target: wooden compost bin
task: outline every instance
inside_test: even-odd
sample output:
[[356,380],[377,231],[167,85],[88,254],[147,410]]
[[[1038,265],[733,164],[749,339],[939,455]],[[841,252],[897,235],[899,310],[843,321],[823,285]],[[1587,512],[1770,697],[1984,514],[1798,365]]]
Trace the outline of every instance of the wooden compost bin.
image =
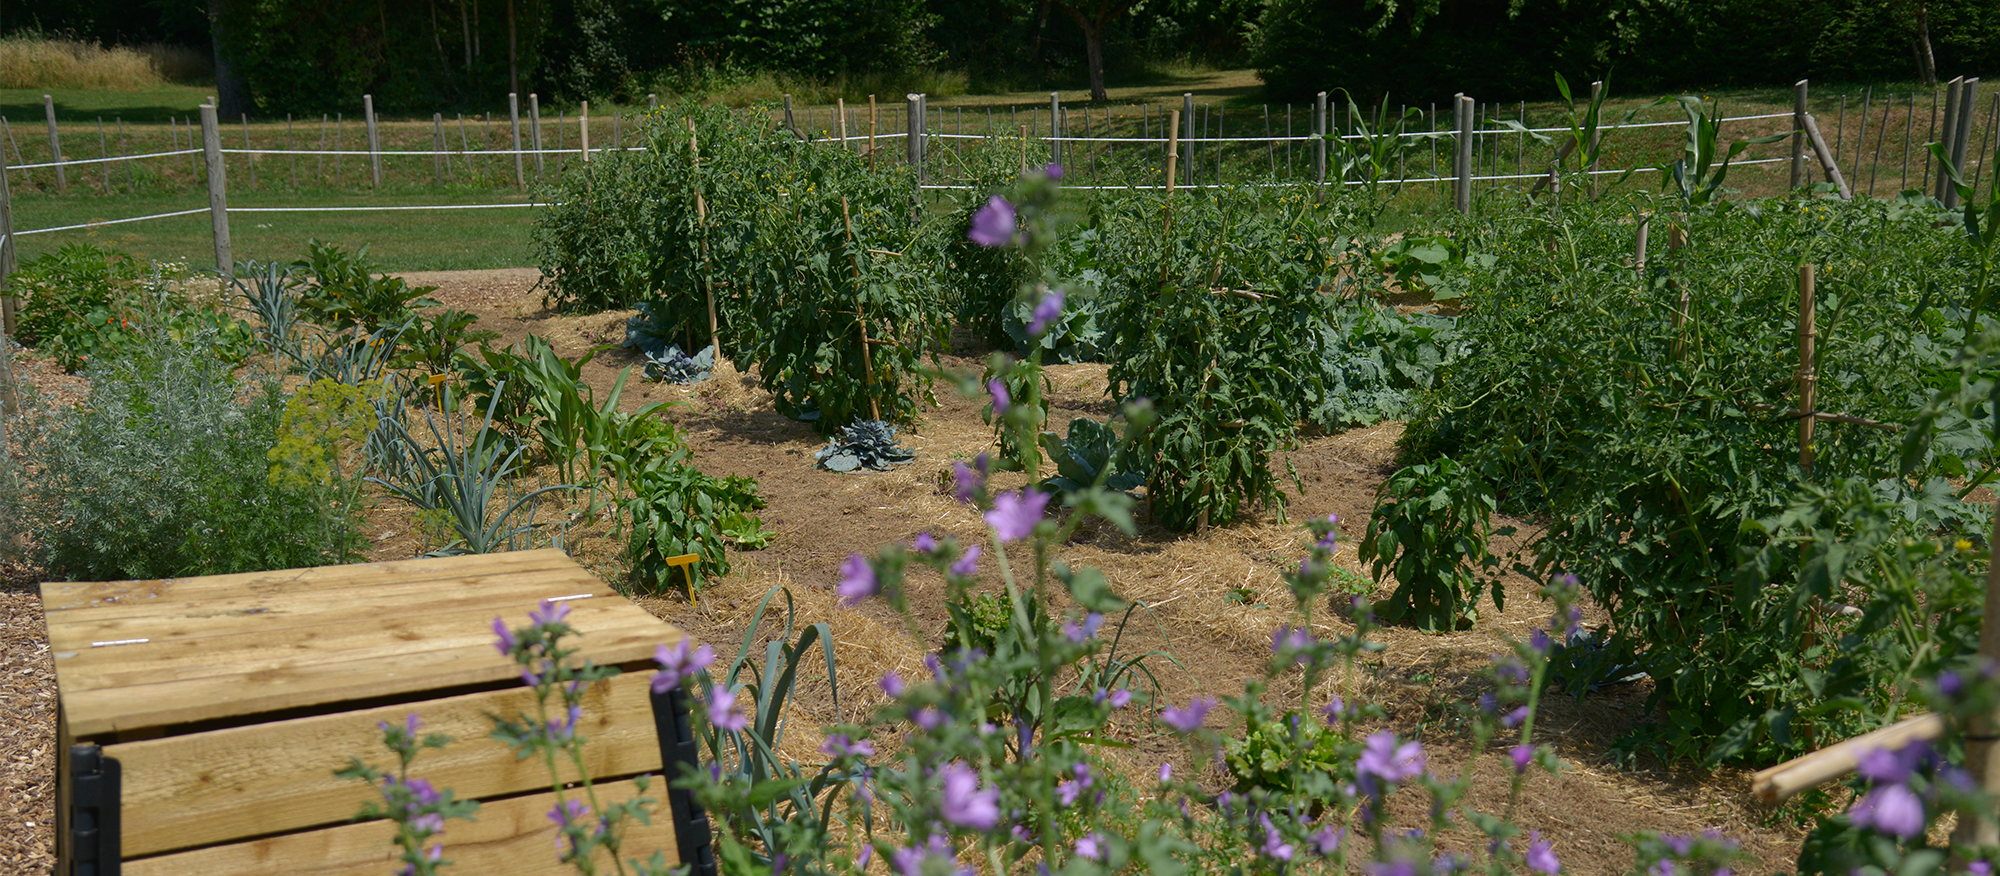
[[351,822],[363,802],[380,799],[377,787],[333,776],[353,756],[393,769],[378,723],[418,714],[426,732],[446,733],[453,744],[421,752],[410,773],[482,803],[475,821],[451,821],[440,838],[455,872],[497,876],[559,873],[549,779],[541,758],[522,760],[491,737],[490,715],[533,714],[532,692],[494,645],[493,618],[518,627],[544,598],[567,602],[581,655],[627,671],[588,693],[579,733],[587,738],[586,757],[603,803],[634,796],[634,776],[653,774],[646,795],[658,801],[650,826],[629,826],[624,856],[648,857],[655,848],[713,874],[707,823],[689,797],[658,780],[664,763],[694,760],[682,692],[651,693],[648,668],[656,645],[677,642],[683,634],[609,589],[559,551],[544,550],[180,579],[43,584],[42,593],[58,685],[57,873],[64,875],[390,874],[396,866],[390,821]]

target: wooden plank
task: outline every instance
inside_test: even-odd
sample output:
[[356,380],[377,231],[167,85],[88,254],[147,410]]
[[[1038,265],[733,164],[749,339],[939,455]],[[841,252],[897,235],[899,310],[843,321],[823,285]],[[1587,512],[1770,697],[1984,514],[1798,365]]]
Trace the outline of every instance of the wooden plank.
[[[303,628],[274,624],[253,634],[189,638],[164,637],[138,644],[53,652],[64,695],[97,689],[124,688],[224,675],[252,685],[270,670],[308,668],[322,664],[337,664],[365,674],[374,660],[398,660],[407,653],[486,647],[497,665],[503,662],[491,648],[493,607],[477,607],[439,616],[411,616],[405,608],[377,619]],[[627,600],[615,598],[572,601],[568,622],[581,632],[586,653],[597,655],[596,638],[605,633],[650,629],[663,634],[669,627]],[[512,624],[525,623],[527,603],[498,612]]]
[[175,600],[118,612],[58,613],[49,615],[52,650],[90,649],[94,643],[142,638],[195,638],[252,635],[278,627],[295,630],[385,616],[389,612],[408,612],[413,605],[423,605],[424,616],[461,611],[487,611],[524,614],[545,598],[588,596],[574,601],[580,603],[599,598],[617,599],[615,593],[580,570],[536,572],[489,577],[391,584],[365,589],[269,596],[253,594],[200,601]]
[[[549,788],[548,770],[541,759],[518,760],[504,744],[492,738],[489,714],[508,717],[534,712],[533,691],[523,686],[420,703],[325,715],[107,746],[104,751],[123,765],[123,849],[131,857],[349,821],[362,804],[379,796],[375,787],[333,776],[353,755],[378,764],[393,764],[394,756],[381,747],[380,722],[400,723],[412,712],[422,717],[422,733],[441,732],[456,740],[443,750],[424,750],[412,773],[455,791],[461,799],[512,795]],[[585,759],[593,776],[615,777],[660,771],[661,764],[650,704],[650,672],[620,675],[585,693],[579,733],[587,739]]]
[[[270,666],[246,675],[207,676],[152,684],[73,691],[61,685],[63,669],[58,661],[59,686],[74,735],[84,740],[121,732],[298,708],[498,682],[518,675],[516,666],[501,659],[488,640],[447,650],[411,650],[392,656],[359,661]],[[594,633],[585,640],[586,653],[602,665],[637,665],[650,658],[658,644],[673,644],[682,636],[677,629],[648,616],[650,623]]]
[[196,600],[249,593],[270,594],[316,592],[339,587],[377,586],[386,583],[480,577],[534,569],[580,568],[560,551],[547,549],[461,557],[433,558],[184,578],[102,582],[49,582],[42,585],[45,610],[52,613],[149,604],[170,594],[177,599]]
[[[394,869],[393,829],[388,822],[375,821],[125,862],[122,871],[129,876],[274,876],[280,874],[307,876],[379,876]],[[452,872],[500,876],[541,876],[558,871],[555,827],[545,816],[555,806],[552,793],[485,803],[474,821],[450,821],[440,838]],[[624,858],[647,858],[657,848],[671,865],[677,862],[677,846],[665,798],[665,785],[655,778],[645,795],[656,800],[650,825],[630,824],[623,840]],[[625,781],[598,786],[599,799],[608,804],[638,796],[634,783]],[[611,872],[609,857],[600,855],[596,872]]]

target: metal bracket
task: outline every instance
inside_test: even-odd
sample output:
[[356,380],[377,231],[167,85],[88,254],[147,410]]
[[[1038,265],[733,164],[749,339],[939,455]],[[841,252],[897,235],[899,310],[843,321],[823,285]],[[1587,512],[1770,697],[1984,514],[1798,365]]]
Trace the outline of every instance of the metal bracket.
[[70,810],[68,824],[72,867],[69,876],[119,876],[121,865],[120,811],[121,807],[121,768],[118,760],[103,755],[100,746],[93,744],[72,745],[70,757],[71,773]]
[[667,797],[672,816],[680,863],[690,866],[690,876],[716,876],[717,868],[712,845],[712,831],[704,810],[688,789],[671,787],[683,772],[682,764],[699,769],[699,748],[689,718],[689,701],[684,691],[677,686],[664,692],[653,691],[650,698],[665,777],[668,784]]

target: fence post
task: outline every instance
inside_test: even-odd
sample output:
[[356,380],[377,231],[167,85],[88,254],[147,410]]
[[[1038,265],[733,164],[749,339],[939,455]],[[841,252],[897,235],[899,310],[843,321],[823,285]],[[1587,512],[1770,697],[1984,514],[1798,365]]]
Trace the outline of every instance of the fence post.
[[1051,122],[1049,140],[1051,162],[1058,165],[1062,164],[1063,144],[1060,139],[1063,135],[1061,108],[1059,97],[1059,92],[1052,91],[1050,96]]
[[542,127],[540,123],[538,95],[534,93],[529,93],[531,141],[538,182],[542,180],[544,173],[544,159],[542,153]]
[[783,109],[783,123],[785,128],[803,139],[795,124],[791,95],[787,93],[782,95]]
[[377,121],[372,102],[372,95],[364,94],[364,109],[370,156],[373,187],[379,189],[382,181],[382,174]]
[[648,93],[647,97],[648,103],[648,109],[649,113],[657,110],[658,104],[656,93]]
[[1326,177],[1327,155],[1325,138],[1328,131],[1328,96],[1326,91],[1317,92],[1314,105],[1314,133],[1316,138],[1314,143],[1315,181],[1317,185],[1324,185]]
[[226,171],[222,155],[216,107],[212,103],[200,107],[202,127],[202,146],[204,155],[215,255],[218,269],[224,277],[232,276],[233,264],[226,204]]
[[[1959,97],[1958,116],[1953,129],[1949,154],[1952,166],[1963,178],[1972,132],[1972,125],[1977,113],[1977,94],[1979,79],[1975,77],[1967,77],[1961,84]],[[1948,209],[1958,206],[1958,193],[1955,185],[1946,184],[1942,203]]]
[[433,113],[433,148],[434,182],[441,185],[443,180],[444,154],[444,142],[441,113]]
[[51,95],[44,94],[43,99],[49,137],[58,189],[59,193],[66,192],[66,176],[55,114]]
[[[7,175],[10,165],[4,149],[0,149],[0,345],[4,345],[14,336],[16,300],[12,292],[10,281],[17,262],[11,210],[11,191]],[[0,348],[0,363],[11,362],[11,350]],[[8,408],[0,413],[13,413],[12,409]],[[12,391],[11,383],[2,389]]]
[[517,189],[525,189],[525,177],[523,157],[521,153],[522,145],[520,112],[518,93],[512,92],[508,94],[514,165]]
[[1809,86],[1808,80],[1802,79],[1795,83],[1793,131],[1791,136],[1790,173],[1790,190],[1797,190],[1806,178],[1804,167],[1805,143],[1805,117],[1808,111]]
[[579,125],[580,129],[580,150],[581,160],[585,163],[589,163],[590,159],[589,131],[588,122],[588,100],[580,101]]
[[1454,98],[1457,138],[1455,157],[1454,204],[1461,213],[1471,213],[1472,140],[1472,99],[1461,93]]

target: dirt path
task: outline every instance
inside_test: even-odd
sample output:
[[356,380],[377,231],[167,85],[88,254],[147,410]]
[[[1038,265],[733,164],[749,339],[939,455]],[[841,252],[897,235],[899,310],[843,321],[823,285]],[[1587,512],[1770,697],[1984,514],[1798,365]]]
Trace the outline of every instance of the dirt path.
[[[979,418],[980,405],[938,388],[940,395],[904,437],[918,460],[889,472],[840,475],[813,470],[811,453],[823,444],[808,427],[779,416],[755,380],[724,364],[711,380],[689,387],[631,383],[623,404],[672,403],[665,415],[685,430],[696,462],[705,472],[755,476],[770,504],[762,519],[778,536],[767,550],[734,554],[735,573],[709,586],[695,606],[678,597],[640,597],[640,604],[730,654],[766,590],[785,584],[795,598],[799,622],[828,621],[837,643],[842,712],[837,715],[821,678],[801,680],[794,726],[816,726],[869,708],[882,672],[917,674],[944,616],[941,581],[918,577],[909,586],[925,644],[913,640],[903,622],[877,604],[842,610],[830,594],[842,559],[927,530],[978,543],[986,533],[975,512],[956,503],[945,488],[953,462],[992,448],[992,432]],[[1069,562],[1099,565],[1120,593],[1153,606],[1130,622],[1122,648],[1167,654],[1152,661],[1168,701],[1239,691],[1268,655],[1270,631],[1286,619],[1290,599],[1277,573],[1301,556],[1305,540],[1297,521],[1334,512],[1342,519],[1342,564],[1360,574],[1350,547],[1363,531],[1377,486],[1392,469],[1399,424],[1383,425],[1307,440],[1290,454],[1305,488],[1291,505],[1291,524],[1263,521],[1183,536],[1145,525],[1134,538],[1105,526],[1084,530],[1064,551]],[[1559,776],[1535,775],[1517,820],[1551,838],[1570,873],[1623,873],[1633,857],[1620,835],[1650,830],[1687,834],[1713,828],[1743,840],[1762,872],[1790,867],[1801,836],[1791,828],[1766,826],[1741,774],[1693,775],[1661,770],[1623,771],[1609,765],[1607,745],[1637,721],[1647,690],[1642,682],[1580,700],[1550,697],[1538,728],[1570,766]],[[1488,612],[1471,631],[1442,636],[1390,629],[1377,635],[1389,647],[1350,684],[1387,710],[1389,727],[1424,740],[1440,772],[1474,771],[1481,781],[1471,801],[1490,812],[1504,808],[1508,778],[1497,751],[1471,761],[1459,717],[1484,685],[1477,674],[1506,643],[1548,619],[1548,609],[1519,586],[1505,613]],[[0,744],[0,871],[46,873],[53,699],[38,601],[18,573],[14,585],[1,589],[0,717],[9,722]],[[474,313],[508,343],[534,332],[570,358],[622,339],[625,312],[566,317],[543,309],[533,269],[405,274],[412,283],[435,284],[440,302]],[[1051,420],[1060,430],[1072,416],[1105,416],[1104,365],[1055,366]],[[1175,740],[1135,717],[1116,731],[1135,747],[1115,757],[1135,773],[1174,759],[1178,770],[1201,771]],[[402,508],[385,504],[372,513],[373,559],[411,556],[426,549]],[[616,543],[588,530],[572,532],[574,556],[602,576],[621,574]],[[625,350],[600,351],[584,374],[601,393],[635,357]],[[1423,819],[1419,796],[1406,793],[1392,807],[1406,824]],[[787,742],[797,757],[810,757],[818,739],[801,731]],[[1336,617],[1315,620],[1326,634],[1350,628]],[[946,366],[976,368],[974,359],[946,359]],[[1211,723],[1228,727],[1219,709]]]

